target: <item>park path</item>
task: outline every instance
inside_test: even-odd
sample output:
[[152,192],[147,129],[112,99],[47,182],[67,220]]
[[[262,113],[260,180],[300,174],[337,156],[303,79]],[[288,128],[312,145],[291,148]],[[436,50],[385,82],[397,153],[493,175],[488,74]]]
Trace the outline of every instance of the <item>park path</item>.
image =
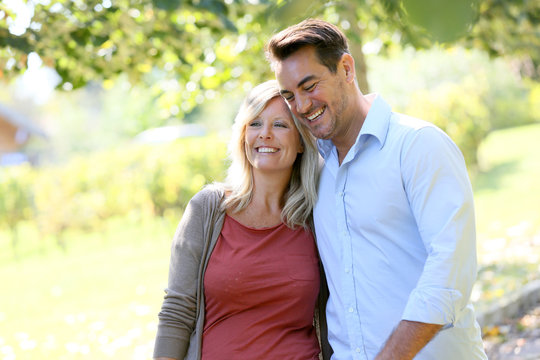
[[540,360],[540,301],[537,301],[533,306],[528,308],[525,312],[511,319],[507,319],[500,324],[495,325],[488,328],[484,337],[484,342],[489,360]]

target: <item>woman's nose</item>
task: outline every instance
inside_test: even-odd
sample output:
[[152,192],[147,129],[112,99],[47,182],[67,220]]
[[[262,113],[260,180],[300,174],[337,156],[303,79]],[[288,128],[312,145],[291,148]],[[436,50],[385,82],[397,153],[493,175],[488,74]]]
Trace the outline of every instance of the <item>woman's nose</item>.
[[270,139],[271,137],[269,133],[261,133],[260,135],[259,133],[259,138],[264,139]]
[[264,138],[268,139],[272,137],[272,133],[271,128],[267,126],[263,126],[259,134],[259,138],[263,139]]

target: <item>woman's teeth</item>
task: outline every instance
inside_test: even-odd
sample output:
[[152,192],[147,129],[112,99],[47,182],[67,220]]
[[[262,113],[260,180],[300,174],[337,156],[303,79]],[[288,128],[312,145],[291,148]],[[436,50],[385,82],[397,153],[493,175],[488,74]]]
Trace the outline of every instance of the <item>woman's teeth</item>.
[[258,152],[261,153],[272,153],[277,152],[277,149],[273,148],[264,147],[260,147],[259,149],[258,147]]

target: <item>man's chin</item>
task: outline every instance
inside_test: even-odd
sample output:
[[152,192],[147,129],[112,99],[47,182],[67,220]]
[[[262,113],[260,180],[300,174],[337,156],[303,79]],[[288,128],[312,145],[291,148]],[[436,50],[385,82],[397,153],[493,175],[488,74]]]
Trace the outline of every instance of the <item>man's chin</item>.
[[315,138],[326,140],[331,139],[332,132],[328,130],[321,129],[315,128],[310,128],[310,130],[313,136],[317,137]]

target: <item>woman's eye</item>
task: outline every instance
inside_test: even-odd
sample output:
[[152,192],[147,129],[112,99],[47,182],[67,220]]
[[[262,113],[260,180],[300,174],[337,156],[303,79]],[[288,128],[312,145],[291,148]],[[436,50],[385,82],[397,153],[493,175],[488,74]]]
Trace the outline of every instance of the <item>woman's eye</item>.
[[275,123],[274,126],[279,127],[287,128],[287,125],[285,123],[277,122],[279,123]]
[[316,84],[317,83],[314,83],[310,85],[305,88],[306,91],[310,91],[313,90]]
[[249,125],[251,127],[255,127],[260,126],[260,122],[258,121],[252,121],[254,122],[250,122]]

